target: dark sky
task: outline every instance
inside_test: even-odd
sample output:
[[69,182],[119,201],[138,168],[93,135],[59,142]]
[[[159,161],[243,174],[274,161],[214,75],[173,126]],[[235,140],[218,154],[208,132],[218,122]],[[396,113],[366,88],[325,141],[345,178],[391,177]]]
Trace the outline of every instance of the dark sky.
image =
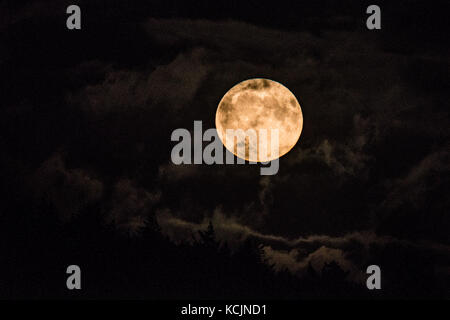
[[[370,31],[365,26],[367,1],[225,1],[76,1],[82,11],[82,30],[67,30],[65,9],[73,1],[0,2],[1,68],[0,165],[2,248],[6,251],[7,270],[22,270],[28,277],[32,268],[21,264],[33,263],[22,257],[34,249],[32,240],[48,229],[48,243],[66,242],[68,237],[55,231],[74,226],[87,215],[93,215],[122,240],[140,239],[153,220],[157,222],[159,231],[174,244],[191,243],[197,232],[213,222],[218,240],[236,248],[249,238],[261,247],[265,259],[277,270],[285,269],[301,279],[310,264],[318,271],[332,260],[348,273],[348,280],[357,284],[364,283],[366,266],[373,263],[385,268],[387,285],[398,286],[396,279],[428,277],[430,284],[422,283],[423,295],[449,296],[450,254],[449,221],[449,90],[448,1],[403,1],[377,2],[382,11],[382,30]],[[204,128],[213,128],[217,105],[224,94],[235,84],[248,78],[268,78],[282,83],[295,94],[303,110],[304,128],[298,144],[280,160],[279,174],[261,177],[257,166],[221,165],[171,165],[171,132],[177,128],[193,129],[193,120],[202,120]],[[5,289],[2,296],[28,296],[26,284],[19,289]],[[92,245],[83,239],[84,225],[75,237],[82,247]],[[44,255],[53,262],[64,248],[56,246],[56,252]],[[100,234],[92,243],[103,243]],[[398,292],[409,292],[407,285]]]

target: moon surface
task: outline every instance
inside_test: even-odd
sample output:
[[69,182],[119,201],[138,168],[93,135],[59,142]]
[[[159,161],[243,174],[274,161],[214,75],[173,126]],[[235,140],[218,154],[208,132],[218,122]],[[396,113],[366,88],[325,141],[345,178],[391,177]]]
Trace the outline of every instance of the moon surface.
[[[239,157],[254,162],[267,162],[281,157],[293,148],[299,139],[303,125],[303,117],[300,105],[293,93],[280,83],[267,79],[255,78],[240,82],[229,90],[220,101],[217,109],[215,122],[218,135],[227,150]],[[241,131],[248,132],[256,132],[257,142]],[[228,135],[231,129],[236,131],[240,129],[240,133],[233,136]],[[278,144],[278,150],[274,151],[270,146]],[[274,137],[278,132],[278,143]],[[238,153],[238,147],[242,149]],[[263,148],[266,143],[266,149]]]

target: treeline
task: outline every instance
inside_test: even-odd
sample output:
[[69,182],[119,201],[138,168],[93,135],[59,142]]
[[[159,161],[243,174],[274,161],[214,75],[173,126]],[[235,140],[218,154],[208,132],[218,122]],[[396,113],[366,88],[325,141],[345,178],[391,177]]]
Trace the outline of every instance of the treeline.
[[[194,243],[175,244],[161,234],[156,223],[152,222],[137,236],[123,234],[104,222],[96,213],[99,208],[91,208],[68,223],[59,221],[52,212],[52,208],[42,207],[35,211],[0,215],[0,237],[1,263],[0,298],[101,298],[142,299],[289,299],[327,297],[365,297],[367,291],[347,281],[345,272],[335,263],[327,264],[319,274],[310,267],[306,276],[300,278],[286,271],[275,272],[274,268],[264,260],[260,244],[249,240],[236,249],[230,250],[226,243],[217,242],[213,225],[195,235]],[[66,267],[72,264],[80,265],[82,275],[82,289],[70,291],[66,288]],[[7,228],[11,223],[20,224],[23,232],[18,233],[16,228]]]

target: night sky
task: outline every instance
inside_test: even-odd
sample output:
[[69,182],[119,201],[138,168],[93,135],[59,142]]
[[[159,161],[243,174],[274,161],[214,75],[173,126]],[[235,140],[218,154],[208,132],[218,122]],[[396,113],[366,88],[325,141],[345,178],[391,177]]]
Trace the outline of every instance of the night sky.
[[[334,297],[393,298],[425,297],[450,298],[450,203],[449,54],[448,1],[380,1],[382,30],[366,29],[366,7],[374,3],[363,1],[133,1],[0,1],[0,194],[0,299],[41,298],[266,298],[285,299]],[[213,128],[217,106],[224,94],[237,83],[250,78],[265,78],[280,82],[295,94],[303,111],[303,131],[297,145],[280,160],[279,174],[261,177],[258,165],[173,165],[171,133],[178,128],[193,130],[194,120],[202,120],[204,129]],[[69,292],[65,286],[67,265],[78,264],[83,271],[83,290]],[[382,290],[369,291],[366,287],[366,268],[373,263],[382,269]],[[82,30],[66,29],[66,7],[72,3],[81,6]]]

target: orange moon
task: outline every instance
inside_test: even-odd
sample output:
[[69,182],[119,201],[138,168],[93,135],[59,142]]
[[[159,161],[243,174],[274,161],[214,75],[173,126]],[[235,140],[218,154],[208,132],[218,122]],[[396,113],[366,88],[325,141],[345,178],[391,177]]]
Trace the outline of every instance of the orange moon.
[[[217,109],[215,122],[218,135],[227,150],[239,157],[254,162],[264,162],[273,160],[282,156],[291,150],[295,145],[300,137],[303,125],[303,117],[300,105],[293,93],[280,83],[267,79],[256,78],[240,82],[229,90],[220,101]],[[246,131],[252,128],[256,134],[258,143],[242,134],[237,135],[231,139],[227,134],[229,129]],[[274,129],[278,131],[278,153],[271,153],[271,133]],[[268,145],[266,153],[257,150],[264,139]],[[237,154],[238,146],[245,147],[245,153]],[[267,135],[263,135],[263,131],[267,132]]]

